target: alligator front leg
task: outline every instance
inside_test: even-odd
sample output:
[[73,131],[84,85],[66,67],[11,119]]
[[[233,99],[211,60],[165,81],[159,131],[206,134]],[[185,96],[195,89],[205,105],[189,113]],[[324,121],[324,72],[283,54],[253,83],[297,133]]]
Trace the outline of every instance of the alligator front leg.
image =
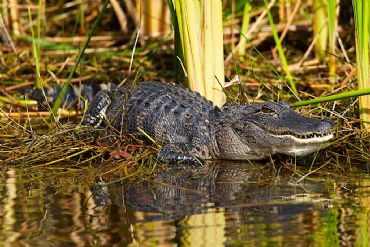
[[158,154],[158,159],[166,163],[178,163],[193,164],[197,164],[202,165],[203,161],[199,158],[190,154],[187,150],[189,150],[189,148],[186,144],[182,143],[173,143],[169,144],[163,145]]
[[107,109],[111,103],[111,94],[110,92],[105,90],[101,90],[94,96],[86,112],[81,124],[83,125],[87,125],[95,127],[99,127],[104,119],[105,119]]

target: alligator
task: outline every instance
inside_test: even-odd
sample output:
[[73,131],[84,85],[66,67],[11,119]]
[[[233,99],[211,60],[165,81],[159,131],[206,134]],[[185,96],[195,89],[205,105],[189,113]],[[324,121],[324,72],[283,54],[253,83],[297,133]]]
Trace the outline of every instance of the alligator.
[[158,156],[159,160],[168,163],[186,162],[195,163],[205,160],[219,159],[234,160],[255,160],[267,158],[276,153],[298,156],[303,156],[314,152],[320,148],[333,137],[334,123],[330,120],[305,117],[292,110],[287,102],[267,102],[252,104],[226,104],[220,108],[204,98],[200,94],[183,87],[154,81],[140,82],[133,86],[122,86],[111,92],[102,90],[95,95],[82,120],[82,124],[97,127],[110,127],[121,133],[129,133],[139,138],[150,139],[161,146]]

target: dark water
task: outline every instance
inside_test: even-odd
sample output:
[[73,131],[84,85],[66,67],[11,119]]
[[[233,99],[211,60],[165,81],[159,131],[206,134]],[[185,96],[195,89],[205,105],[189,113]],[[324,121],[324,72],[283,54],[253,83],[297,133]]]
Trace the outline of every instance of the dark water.
[[301,175],[292,173],[284,174],[263,165],[238,164],[228,163],[226,164],[206,164],[202,167],[193,167],[179,166],[166,169],[150,179],[125,180],[107,185],[104,181],[97,178],[94,183],[85,187],[74,186],[74,178],[60,178],[52,183],[44,183],[42,179],[25,180],[23,170],[10,169],[1,175],[1,196],[0,215],[1,229],[0,240],[3,246],[194,246],[351,246],[367,246],[369,233],[370,179],[363,178],[349,179],[343,182],[311,178],[299,181]]

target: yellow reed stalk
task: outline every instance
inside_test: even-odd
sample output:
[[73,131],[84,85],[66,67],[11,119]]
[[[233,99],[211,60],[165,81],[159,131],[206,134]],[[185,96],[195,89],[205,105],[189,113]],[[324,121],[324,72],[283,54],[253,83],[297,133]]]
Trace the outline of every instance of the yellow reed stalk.
[[315,45],[315,51],[316,57],[320,59],[320,60],[324,58],[325,52],[327,46],[328,32],[327,13],[326,0],[314,0],[313,3],[314,8],[313,25],[313,29],[315,37],[317,37]]
[[334,54],[335,54],[336,38],[337,17],[336,10],[336,0],[327,0],[328,24],[328,32],[329,44],[328,49],[330,54],[329,57],[329,71],[330,81],[332,84],[333,87],[335,82],[336,76],[336,62]]
[[20,36],[23,32],[22,33],[22,28],[20,22],[20,17],[19,10],[18,5],[19,7],[18,0],[9,0],[10,15],[12,24],[12,29],[13,35],[18,36]]
[[213,46],[213,35],[212,31],[213,27],[212,18],[212,3],[209,1],[204,1],[203,6],[202,32],[202,40],[203,54],[203,58],[207,58],[208,62],[204,62],[203,65],[204,81],[202,82],[205,87],[205,97],[209,99],[213,99],[213,86],[214,74],[215,70],[213,61],[214,61]]
[[203,62],[201,50],[202,51],[201,43],[199,19],[198,18],[196,9],[196,5],[193,1],[175,0],[176,12],[178,18],[178,22],[179,28],[184,54],[186,67],[189,83],[190,88],[196,91],[205,96],[205,89],[203,83],[204,79],[202,71],[202,64]]
[[[355,19],[356,29],[355,35],[356,39],[356,66],[358,78],[358,85],[359,89],[366,89],[370,88],[370,68],[369,55],[370,33],[370,3],[366,0],[354,0],[353,3]],[[370,95],[359,97],[360,118],[363,124],[364,129],[368,132],[370,132]]]
[[[212,1],[212,22],[213,46],[212,44],[213,50],[213,60],[212,60],[214,68],[213,89],[213,95],[212,100],[216,105],[221,106],[225,103],[226,99],[222,89],[225,83],[224,78],[224,63],[223,40],[223,31],[222,8],[222,1]],[[206,64],[209,60],[206,55],[204,61]]]
[[[170,14],[165,0],[139,0],[140,5],[138,9],[140,12],[141,19],[140,23],[141,33],[145,36],[154,37],[158,37],[167,33],[169,33],[170,29],[170,24],[169,26],[170,18]],[[126,1],[129,2],[131,1]]]
[[206,0],[202,1],[196,0],[191,0],[185,1],[175,0],[175,6],[179,29],[185,60],[185,65],[187,72],[190,88],[198,92],[219,106],[223,105],[225,101],[225,96],[222,90],[224,82],[224,68],[223,43],[222,2]]

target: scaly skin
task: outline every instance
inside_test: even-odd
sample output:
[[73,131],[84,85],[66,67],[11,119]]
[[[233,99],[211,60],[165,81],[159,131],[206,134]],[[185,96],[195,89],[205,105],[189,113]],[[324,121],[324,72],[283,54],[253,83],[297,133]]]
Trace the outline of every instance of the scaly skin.
[[283,153],[293,155],[304,155],[314,152],[324,143],[332,138],[333,125],[332,121],[304,117],[290,109],[289,104],[280,102],[275,103],[269,102],[254,104],[226,106],[220,109],[198,94],[181,87],[158,82],[144,82],[132,87],[126,86],[118,89],[114,92],[102,91],[97,94],[92,101],[83,121],[83,124],[97,127],[110,125],[122,133],[128,132],[140,138],[145,138],[149,136],[162,146],[158,156],[163,162],[196,162],[200,160],[217,159],[232,159],[236,160],[263,159],[275,153]]

